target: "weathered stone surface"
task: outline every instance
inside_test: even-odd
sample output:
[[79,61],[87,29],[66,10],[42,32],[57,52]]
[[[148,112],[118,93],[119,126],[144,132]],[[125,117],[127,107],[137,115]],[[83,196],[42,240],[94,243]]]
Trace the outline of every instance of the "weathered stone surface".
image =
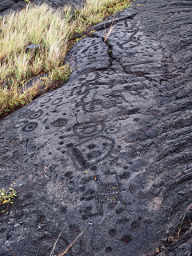
[[[134,256],[152,255],[153,251],[161,245],[165,247],[159,254],[169,256],[191,255],[192,251],[190,210],[192,191],[192,136],[191,100],[192,96],[191,77],[192,51],[192,1],[166,0],[136,1],[133,8],[137,14],[130,18],[129,13],[134,10],[128,9],[117,16],[120,18],[129,16],[115,25],[108,39],[104,40],[106,30],[99,30],[90,38],[86,38],[78,42],[67,57],[74,71],[69,82],[57,90],[40,97],[27,106],[0,121],[0,187],[8,187],[13,183],[19,195],[17,202],[8,213],[0,216],[0,255],[15,255],[40,256],[49,255],[58,236],[62,232],[53,254],[63,251],[67,246],[81,231],[85,232],[66,255],[73,256],[107,256]],[[180,238],[168,243],[166,237],[178,231],[181,227]]]
[[[0,3],[0,15],[5,15],[9,13],[10,11],[14,11],[22,9],[24,6],[25,8],[26,2],[23,0],[1,0]],[[83,5],[84,1],[85,0],[72,0],[74,1],[68,0],[30,0],[31,3],[40,5],[38,4],[46,3],[51,6],[57,8],[57,7],[61,7],[65,5],[70,5],[74,7],[78,7]]]
[[10,8],[10,5],[11,7],[14,3],[14,1],[10,0],[2,0],[0,4],[0,11],[3,11],[9,8]]

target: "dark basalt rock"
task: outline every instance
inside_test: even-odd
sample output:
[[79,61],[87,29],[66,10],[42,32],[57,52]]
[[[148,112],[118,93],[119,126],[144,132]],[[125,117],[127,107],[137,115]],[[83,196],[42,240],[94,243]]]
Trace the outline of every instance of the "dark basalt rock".
[[[8,14],[11,11],[16,11],[21,9],[25,7],[26,5],[26,1],[22,0],[1,0],[0,3],[0,16]],[[38,5],[44,3],[46,3],[51,6],[55,8],[61,7],[65,5],[70,5],[74,7],[75,8],[77,8],[83,5],[84,1],[85,0],[72,0],[74,1],[68,0],[30,0],[30,3],[36,4]]]
[[108,39],[104,40],[105,30],[100,28],[90,37],[84,38],[75,45],[68,56],[73,72],[69,81],[63,87],[39,97],[31,103],[0,121],[0,187],[8,188],[12,183],[18,193],[18,199],[8,212],[0,215],[0,255],[31,256],[40,256],[49,255],[59,235],[53,256],[61,252],[82,232],[84,232],[68,253],[71,256],[123,256],[142,256],[146,255],[183,256],[192,254],[191,212],[192,190],[192,126],[191,107],[192,91],[191,87],[192,47],[192,2],[176,0],[135,1],[132,9],[127,9],[115,18],[119,18]]

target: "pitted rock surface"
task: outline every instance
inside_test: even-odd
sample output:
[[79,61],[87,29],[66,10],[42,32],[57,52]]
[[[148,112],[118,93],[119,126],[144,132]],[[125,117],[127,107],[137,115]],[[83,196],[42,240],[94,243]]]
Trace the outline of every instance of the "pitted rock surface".
[[[126,10],[118,15],[119,21],[114,26],[109,38],[105,40],[106,29],[99,29],[90,37],[84,38],[75,45],[68,56],[73,72],[69,82],[58,89],[42,96],[26,106],[0,121],[0,187],[8,187],[12,184],[18,192],[18,198],[15,204],[7,213],[0,216],[0,255],[10,256],[14,255],[39,256],[50,255],[55,242],[59,238],[52,256],[61,252],[83,231],[82,235],[67,254],[71,256],[124,256],[140,256],[149,255],[161,245],[162,241],[177,228],[185,218],[190,218],[188,211],[192,196],[192,104],[191,70],[192,58],[192,2],[175,0],[136,1],[132,8]],[[169,256],[192,255],[190,225],[182,233],[180,239],[171,243],[165,250],[155,254]],[[136,14],[130,16],[131,12]]]

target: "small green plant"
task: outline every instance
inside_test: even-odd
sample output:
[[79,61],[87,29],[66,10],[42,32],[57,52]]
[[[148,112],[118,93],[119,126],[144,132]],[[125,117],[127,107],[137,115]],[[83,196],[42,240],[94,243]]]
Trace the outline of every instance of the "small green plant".
[[7,192],[5,189],[0,189],[0,213],[1,213],[5,212],[8,208],[9,206],[13,204],[17,196],[17,195],[16,191],[12,188],[9,188]]
[[24,0],[28,5],[30,2],[30,0]]

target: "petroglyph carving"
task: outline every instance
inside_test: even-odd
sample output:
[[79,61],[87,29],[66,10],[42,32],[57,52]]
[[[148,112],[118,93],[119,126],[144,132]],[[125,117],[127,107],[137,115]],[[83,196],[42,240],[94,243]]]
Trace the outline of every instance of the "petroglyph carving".
[[99,176],[95,176],[94,178],[94,182],[95,182],[97,188],[94,190],[94,189],[86,191],[83,195],[81,199],[81,200],[89,202],[89,206],[81,209],[82,218],[85,219],[98,216],[103,216],[104,214],[104,206],[106,206],[109,204],[114,207],[119,203],[120,201],[123,205],[124,203],[121,197],[121,188],[118,177],[115,175],[111,176],[112,181],[107,183],[108,182],[103,182]]
[[69,152],[70,155],[75,163],[76,164],[80,167],[88,167],[97,163],[103,160],[110,155],[115,144],[114,140],[111,138],[106,136],[100,135],[98,135],[93,138],[89,139],[86,140],[76,145],[71,144],[68,148]]
[[32,132],[33,131],[37,128],[38,124],[37,122],[30,122],[26,124],[22,129],[22,131],[27,132]]
[[40,108],[39,110],[35,111],[32,111],[29,116],[29,119],[37,119],[42,116],[43,112]]
[[[119,20],[115,25],[106,41],[102,39],[106,31],[99,30],[77,42],[70,51],[66,60],[70,63],[72,74],[67,84],[36,99],[28,105],[0,121],[0,185],[8,187],[15,181],[19,194],[18,202],[10,213],[0,217],[0,255],[33,255],[43,256],[49,254],[62,229],[63,233],[57,244],[55,254],[57,255],[72,242],[83,229],[87,230],[68,253],[72,256],[84,256],[105,255],[116,256],[151,255],[155,246],[160,244],[163,239],[167,239],[167,227],[170,234],[181,226],[181,231],[170,244],[166,243],[159,254],[170,256],[191,255],[191,218],[187,209],[191,205],[192,191],[191,187],[192,181],[192,114],[191,58],[192,32],[192,2],[175,0],[145,0],[142,6],[132,3],[138,14],[131,19],[125,19],[131,9],[118,13]],[[187,220],[183,227],[179,220]],[[66,0],[57,0],[62,3]]]
[[96,122],[90,121],[88,122],[78,123],[73,126],[73,130],[74,134],[78,136],[83,138],[84,137],[91,137],[96,135],[102,132],[104,128],[104,122]]
[[100,95],[96,90],[90,89],[86,91],[81,99],[81,102],[76,106],[81,106],[84,111],[87,112],[94,112],[101,111],[104,109],[109,109],[115,107],[124,103],[129,103],[124,94],[123,90],[113,90],[108,93],[105,93]]
[[60,118],[56,119],[54,122],[50,123],[55,127],[59,127],[57,128],[65,126],[67,124],[68,120],[64,118]]

